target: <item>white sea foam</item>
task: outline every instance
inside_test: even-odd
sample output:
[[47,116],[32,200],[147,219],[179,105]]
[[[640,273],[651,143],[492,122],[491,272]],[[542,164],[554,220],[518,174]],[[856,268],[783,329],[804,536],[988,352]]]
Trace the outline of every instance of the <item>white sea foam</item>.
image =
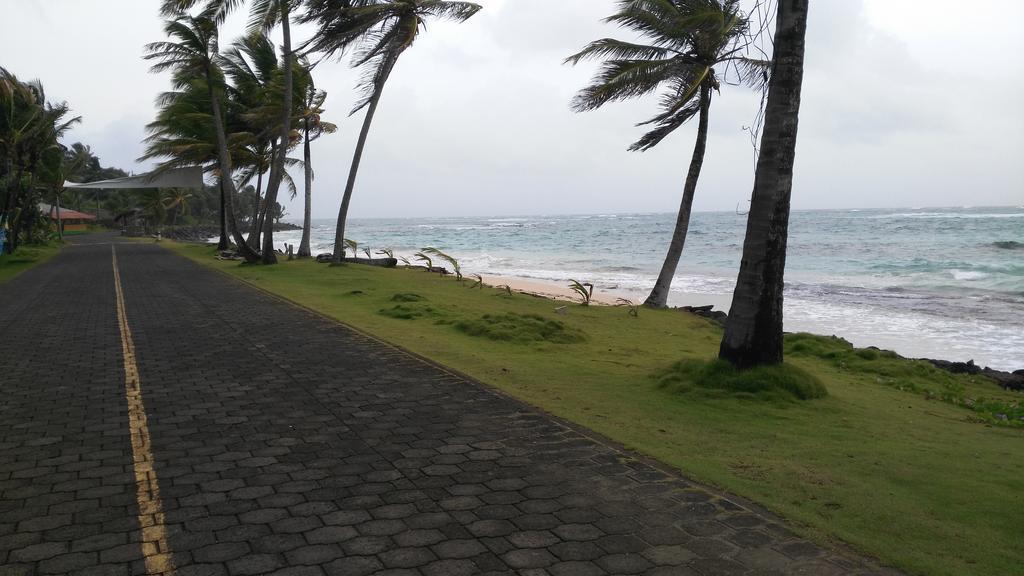
[[1024,212],[1020,213],[967,213],[945,212],[912,212],[910,213],[893,213],[877,215],[870,217],[874,219],[901,219],[905,218],[916,219],[976,219],[999,218],[1024,218]]
[[984,272],[974,271],[967,271],[956,269],[950,270],[950,272],[954,280],[966,281],[981,280],[989,277],[990,275]]

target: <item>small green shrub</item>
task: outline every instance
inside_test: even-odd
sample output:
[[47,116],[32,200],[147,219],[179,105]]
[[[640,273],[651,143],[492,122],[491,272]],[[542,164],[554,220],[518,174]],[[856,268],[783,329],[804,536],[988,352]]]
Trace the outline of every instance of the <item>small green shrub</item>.
[[428,306],[412,306],[404,304],[398,304],[392,307],[380,309],[378,313],[385,316],[398,319],[410,320],[426,316],[434,316],[438,314],[434,309]]
[[570,284],[568,285],[572,291],[576,293],[581,299],[581,304],[587,306],[591,303],[594,287],[592,283],[582,283],[574,279],[570,279]]
[[458,321],[453,325],[456,329],[470,336],[484,337],[492,340],[519,343],[529,343],[546,342],[563,344],[580,342],[586,340],[584,332],[565,326],[562,322],[546,319],[540,315],[507,313],[498,315],[483,315],[479,319]]
[[419,302],[427,299],[422,296],[414,293],[398,293],[392,296],[391,301],[396,302]]
[[758,367],[746,370],[739,370],[727,362],[719,359],[710,361],[690,360],[680,361],[659,376],[659,386],[676,392],[717,391],[737,396],[778,400],[808,400],[827,396],[827,391],[822,382],[809,373],[795,366],[787,364]]

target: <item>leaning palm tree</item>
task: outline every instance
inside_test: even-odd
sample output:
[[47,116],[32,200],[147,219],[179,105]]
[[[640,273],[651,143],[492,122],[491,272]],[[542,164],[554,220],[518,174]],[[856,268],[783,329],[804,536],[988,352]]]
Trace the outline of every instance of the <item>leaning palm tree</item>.
[[304,209],[302,235],[297,254],[301,258],[311,256],[311,205],[312,185],[314,177],[311,160],[311,142],[324,134],[334,133],[337,129],[336,125],[322,120],[321,116],[324,111],[323,106],[327,96],[327,92],[317,89],[313,81],[309,65],[304,63],[298,70],[300,74],[307,76],[305,81],[306,89],[303,95],[303,108],[301,117],[303,136],[304,192]]
[[[278,69],[277,51],[266,34],[251,34],[236,41],[223,55],[222,64],[225,74],[230,80],[229,92],[232,101],[245,110],[246,123],[254,138],[247,151],[245,164],[239,186],[244,186],[256,177],[255,200],[250,220],[247,242],[254,250],[259,250],[260,229],[258,225],[263,187],[263,177],[273,164],[273,158],[276,154],[276,136],[272,135],[271,127],[253,122],[254,111],[264,109],[272,93],[270,87],[272,80]],[[237,167],[240,163],[236,156],[235,161]]]
[[740,72],[740,78],[749,83],[761,82],[766,62],[747,58],[740,54],[747,31],[747,19],[739,8],[739,0],[619,0],[619,11],[605,20],[638,33],[646,43],[632,43],[608,38],[595,41],[565,61],[574,65],[586,59],[606,59],[591,84],[579,92],[573,101],[573,108],[579,112],[597,109],[608,103],[644,96],[664,88],[661,100],[662,113],[641,124],[653,127],[630,147],[630,151],[645,151],[654,147],[675,130],[697,115],[698,119],[697,136],[670,245],[658,278],[644,305],[664,308],[686,238],[693,201],[705,154],[712,94],[720,88],[722,75],[716,68],[727,68],[731,65]]
[[[252,7],[249,27],[251,31],[257,30],[266,33],[280,24],[282,31],[282,73],[282,104],[280,130],[280,145],[273,166],[273,170],[266,194],[266,206],[271,207],[276,206],[279,191],[284,177],[294,104],[293,91],[293,71],[295,60],[292,47],[290,26],[291,12],[301,4],[301,0],[254,0]],[[273,241],[273,219],[267,217],[263,229],[263,264],[273,264],[277,262]]]
[[322,52],[326,55],[340,55],[349,48],[356,47],[352,67],[366,68],[359,87],[362,94],[351,114],[366,108],[366,112],[355,150],[338,216],[332,264],[344,262],[345,228],[350,202],[367,137],[385,85],[400,55],[413,44],[428,19],[435,18],[463,22],[478,12],[482,7],[470,2],[435,0],[309,0],[305,20],[317,22],[318,30],[307,46],[311,51]]
[[171,70],[175,89],[186,89],[198,78],[202,79],[206,86],[210,109],[212,113],[221,184],[224,188],[224,210],[228,228],[240,254],[248,261],[253,262],[260,260],[260,255],[249,247],[239,231],[234,209],[235,187],[232,178],[233,169],[222,109],[223,91],[223,76],[217,62],[219,54],[218,45],[218,27],[208,9],[197,16],[179,15],[165,23],[165,33],[177,42],[158,42],[147,45],[145,59],[157,61],[150,70],[157,72]]
[[783,359],[783,289],[791,195],[802,82],[808,0],[780,0],[777,11],[772,74],[769,87],[760,147],[739,275],[718,356],[741,368],[781,363]]

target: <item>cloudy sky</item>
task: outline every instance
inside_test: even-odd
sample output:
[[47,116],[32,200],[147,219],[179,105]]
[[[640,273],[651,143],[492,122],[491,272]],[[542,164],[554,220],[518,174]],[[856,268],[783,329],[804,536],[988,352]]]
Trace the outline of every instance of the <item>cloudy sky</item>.
[[[643,132],[633,125],[654,113],[655,99],[611,105],[597,112],[574,114],[567,103],[594,71],[594,65],[568,67],[561,60],[595,38],[626,35],[600,21],[614,8],[613,0],[479,0],[485,10],[463,25],[434,24],[402,58],[388,86],[371,133],[351,210],[354,217],[642,212],[664,212],[676,210],[696,127],[683,127],[651,152],[631,154],[625,148]],[[1019,0],[976,0],[969,6],[950,0],[816,0],[812,1],[793,205],[797,208],[832,208],[1024,205],[1024,3]],[[0,64],[24,79],[40,78],[52,100],[66,100],[84,120],[70,138],[90,144],[105,164],[141,173],[149,167],[136,162],[157,93],[168,88],[167,77],[148,73],[142,45],[163,38],[155,0],[0,0]],[[708,152],[695,204],[696,210],[734,210],[749,198],[755,159],[746,127],[755,116],[759,99],[743,87],[725,86],[713,103]],[[314,149],[314,217],[335,216],[361,117],[348,117],[358,74],[342,62],[326,62],[317,69],[317,84],[329,92],[326,118],[340,125],[339,133],[321,139]],[[222,34],[226,42],[242,34],[244,15],[230,20]],[[300,202],[291,202],[288,213],[301,215]]]

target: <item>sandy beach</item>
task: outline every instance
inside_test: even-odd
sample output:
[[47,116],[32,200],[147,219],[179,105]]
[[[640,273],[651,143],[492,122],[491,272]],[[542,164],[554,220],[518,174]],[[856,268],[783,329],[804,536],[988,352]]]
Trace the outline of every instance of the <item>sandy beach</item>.
[[[568,280],[563,284],[544,280],[491,274],[484,277],[484,283],[493,287],[507,285],[514,291],[562,301],[580,302],[580,298],[568,285]],[[732,295],[724,294],[678,294],[674,295],[679,301],[672,303],[678,306],[700,306],[713,305],[715,310],[728,311]],[[621,305],[620,299],[625,299],[640,305],[646,297],[646,293],[626,290],[610,289],[594,287],[592,303],[603,305]]]
[[[580,296],[569,287],[567,282],[563,285],[547,281],[509,276],[488,275],[484,277],[484,283],[492,287],[507,286],[516,292],[562,301],[580,302]],[[604,305],[619,305],[618,298],[624,298],[639,303],[635,296],[624,292],[605,290],[599,289],[595,287],[593,292],[592,303]]]

